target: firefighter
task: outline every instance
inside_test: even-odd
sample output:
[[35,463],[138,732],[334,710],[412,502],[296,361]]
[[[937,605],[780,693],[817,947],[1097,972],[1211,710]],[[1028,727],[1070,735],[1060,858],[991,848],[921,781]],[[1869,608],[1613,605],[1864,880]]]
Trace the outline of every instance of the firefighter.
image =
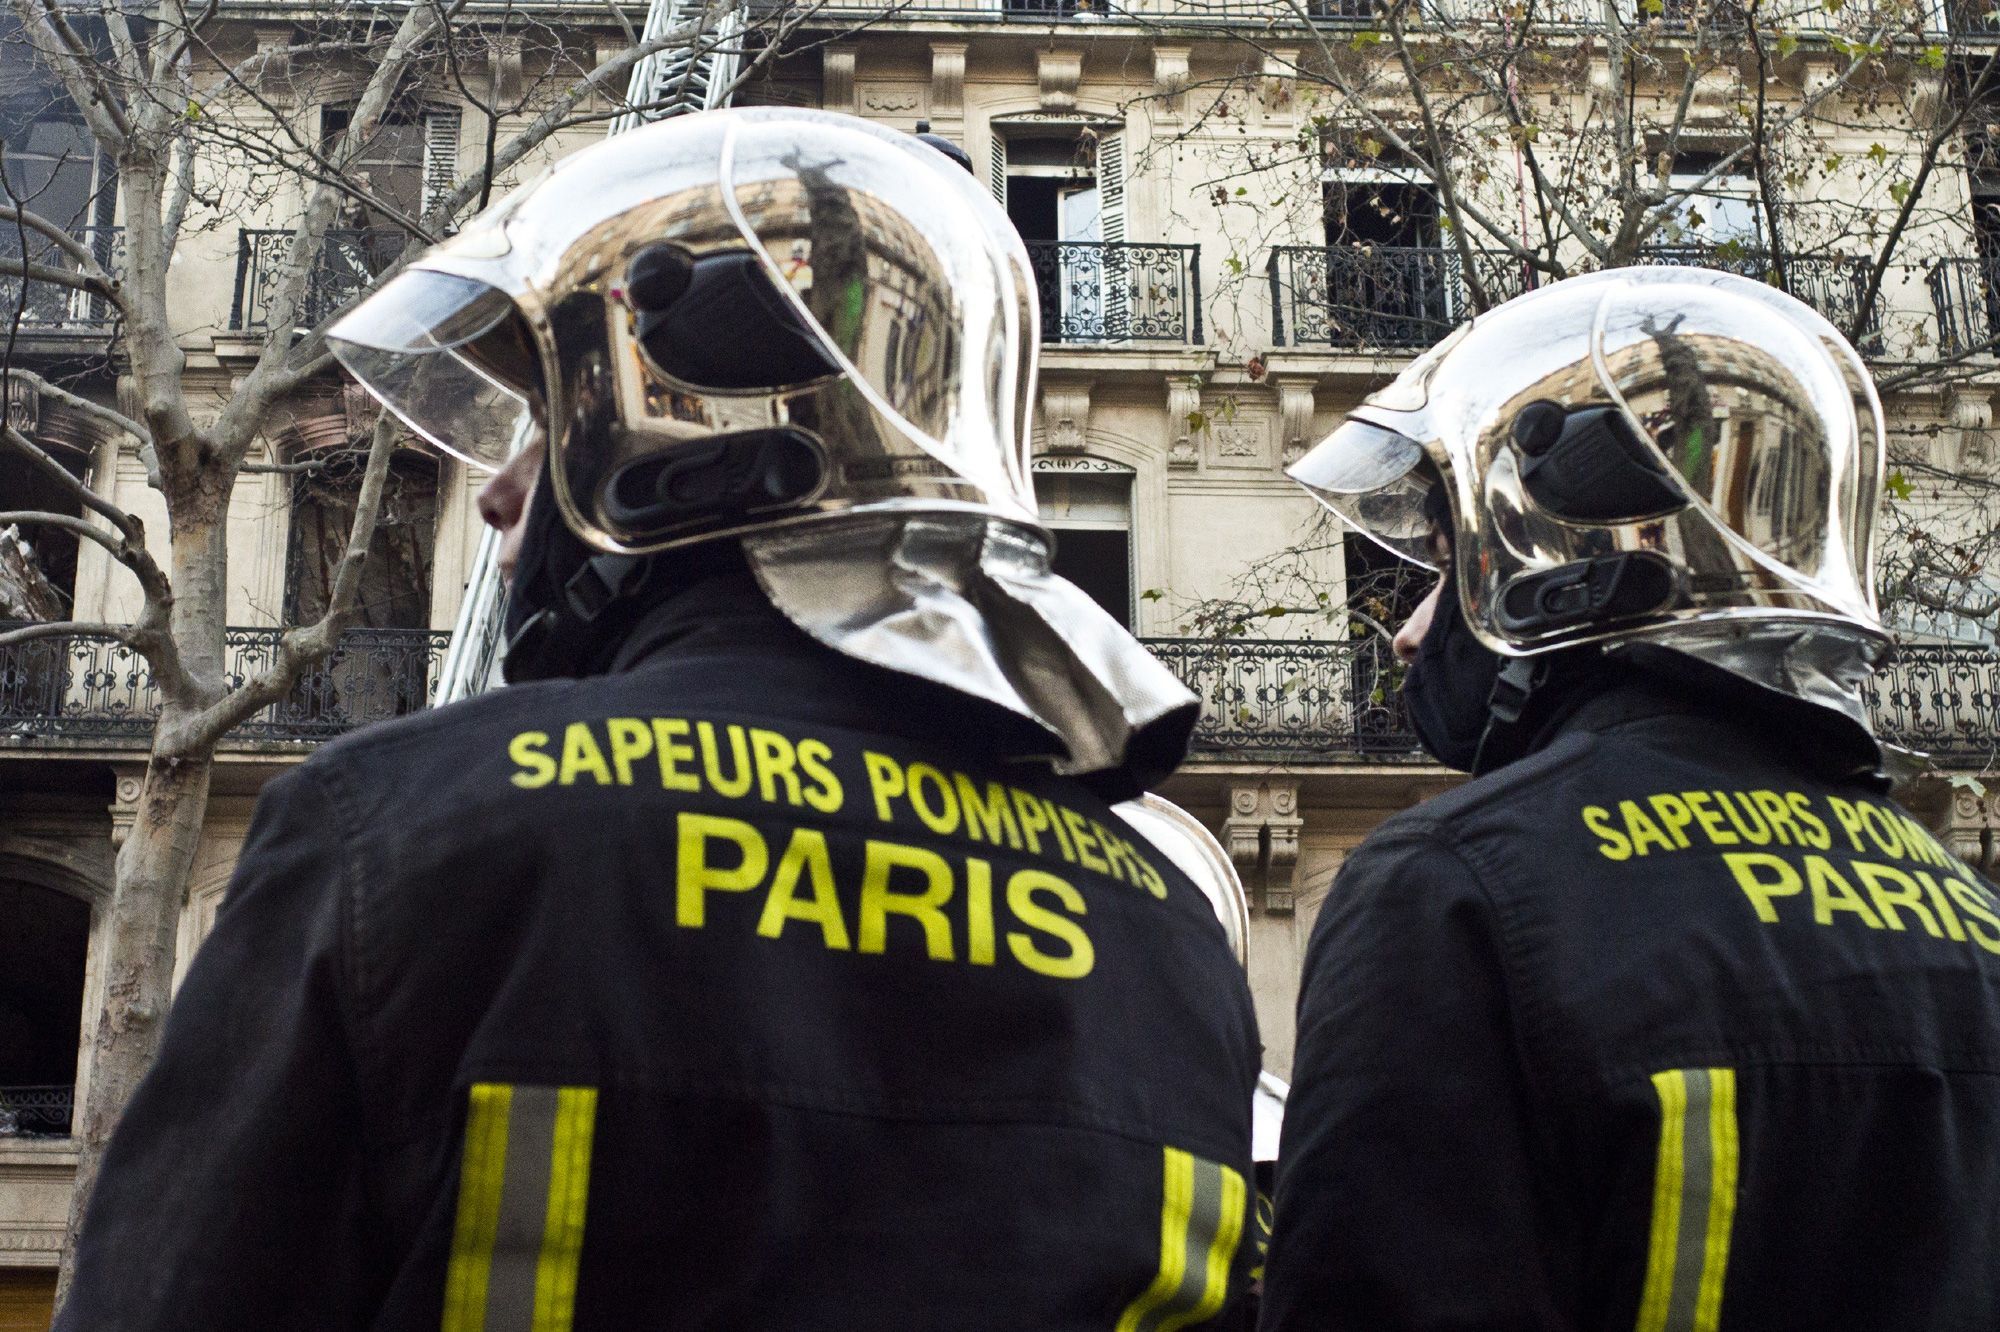
[[1408,711],[1426,751],[1474,779],[1385,823],[1344,863],[1314,927],[1304,971],[1262,1317],[1266,1329],[1849,1329],[1994,1327],[2000,1311],[2000,910],[1994,889],[1892,799],[1861,692],[1892,651],[1871,587],[1876,505],[1885,463],[1881,406],[1860,357],[1830,323],[1773,288],[1727,274],[1662,268],[1614,271],[1560,282],[1481,316],[1413,364],[1296,465],[1293,475],[1347,522],[1442,578],[1399,638]]
[[1157,1328],[1233,1320],[1252,1254],[1243,1237],[1258,1049],[1246,983],[1203,893],[1108,807],[1158,782],[1184,752],[1195,700],[1077,588],[1051,575],[1027,472],[1037,319],[1026,251],[977,183],[918,141],[842,115],[760,108],[673,119],[576,154],[424,256],[329,330],[341,361],[415,431],[475,464],[499,465],[523,409],[536,428],[483,503],[509,534],[508,689],[341,739],[266,788],[225,904],[179,995],[160,1056],[107,1152],[62,1329],[216,1329]]

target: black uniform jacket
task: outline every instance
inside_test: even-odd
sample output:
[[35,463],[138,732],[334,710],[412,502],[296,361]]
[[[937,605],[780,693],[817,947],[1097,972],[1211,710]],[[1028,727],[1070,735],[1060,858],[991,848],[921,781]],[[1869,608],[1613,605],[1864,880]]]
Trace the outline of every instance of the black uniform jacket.
[[1992,1329],[2000,1325],[2000,900],[1873,785],[1817,773],[1802,734],[1767,717],[1722,715],[1629,680],[1589,699],[1537,753],[1387,822],[1346,862],[1315,925],[1301,995],[1294,1081],[1284,1127],[1262,1326],[1286,1329],[1759,1329]]
[[227,899],[177,998],[160,1055],[111,1144],[88,1216],[64,1332],[326,1328],[488,1332],[689,1328],[1157,1329],[1235,1316],[1255,1245],[1244,1241],[1257,1042],[1246,984],[1201,893],[1082,786],[1006,756],[1030,741],[1003,712],[821,650],[776,616],[746,582],[685,592],[652,620],[616,675],[507,689],[340,740],[266,789]]

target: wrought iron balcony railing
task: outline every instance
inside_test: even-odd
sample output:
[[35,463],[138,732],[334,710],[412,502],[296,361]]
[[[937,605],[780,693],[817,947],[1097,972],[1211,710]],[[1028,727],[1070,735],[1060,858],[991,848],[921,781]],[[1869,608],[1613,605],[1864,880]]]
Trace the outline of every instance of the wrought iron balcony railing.
[[1863,690],[1879,735],[1895,743],[1927,753],[1947,764],[1984,767],[2000,760],[2000,654],[1987,650],[1958,647],[1908,646],[1900,650],[1896,662]]
[[[1389,652],[1374,639],[1351,643],[1160,638],[1145,643],[1203,702],[1194,745],[1201,753],[1324,761],[1329,758],[1420,759],[1417,742],[1395,695],[1396,682]],[[1915,646],[1903,648],[1896,663],[1874,680],[1863,695],[1883,739],[1927,753],[1944,765],[1983,767],[2000,760],[2000,653],[1971,648]]]
[[[18,314],[20,332],[27,334],[102,334],[113,325],[117,310],[103,297],[44,280],[27,280],[9,275],[0,275],[0,334],[13,325]],[[72,233],[103,270],[116,276],[124,261],[124,228],[90,226],[75,229]],[[79,262],[55,242],[39,233],[26,234],[26,255],[29,263],[76,273]],[[0,257],[15,258],[22,254],[22,232],[11,224],[0,225]]]
[[1397,698],[1392,655],[1380,641],[1334,642],[1152,638],[1143,642],[1202,701],[1194,747],[1207,754],[1310,759],[1333,757],[1421,760],[1417,742]]
[[[1350,642],[1152,638],[1145,644],[1202,700],[1195,748],[1211,755],[1324,761],[1328,759],[1419,760],[1418,745],[1396,697],[1396,671],[1387,646],[1374,639]],[[0,649],[0,747],[144,743],[159,705],[144,661],[129,649],[102,637],[72,636],[32,641]],[[451,635],[440,630],[353,629],[344,636],[334,655],[306,675],[286,698],[256,714],[231,736],[238,742],[314,742],[425,707]],[[1947,765],[1984,767],[2000,760],[2000,652],[1959,647],[1912,646],[1864,694],[1883,738],[1928,753]],[[238,685],[272,659],[279,629],[228,630],[228,683]]]
[[1926,277],[1938,325],[1939,352],[1944,355],[1956,355],[1988,346],[2000,331],[2000,264],[2000,258],[1985,256],[1941,259],[1932,265]]
[[[1269,264],[1274,344],[1297,346],[1321,344],[1360,349],[1422,348],[1431,345],[1473,314],[1473,302],[1458,251],[1439,247],[1343,246],[1338,247],[1274,247]],[[1476,251],[1474,256],[1488,297],[1497,304],[1532,287],[1532,273],[1504,252]]]
[[26,1136],[67,1136],[71,1130],[74,1095],[73,1085],[0,1087],[0,1138]]
[[[400,257],[409,239],[404,232],[392,229],[333,229],[325,234],[294,323],[300,329],[315,327],[370,288]],[[230,328],[242,331],[267,331],[295,233],[289,231],[245,229],[239,233],[239,253]]]
[[[68,742],[122,744],[145,742],[160,704],[146,661],[129,647],[103,636],[73,635],[30,640],[0,649],[0,747]],[[356,628],[346,631],[334,653],[306,673],[285,698],[263,709],[232,732],[232,741],[314,742],[329,739],[366,723],[417,711],[428,704],[430,682],[441,663],[450,635],[446,631]],[[226,684],[235,688],[271,664],[282,631],[274,628],[232,628],[226,631]]]
[[1027,246],[1040,297],[1043,339],[1050,343],[1149,341],[1199,345],[1203,341],[1198,245],[1046,241],[1028,241]]
[[[1785,256],[1783,286],[1792,296],[1809,305],[1842,330],[1852,330],[1866,290],[1871,261],[1864,256]],[[1713,268],[1778,286],[1778,268],[1768,251],[1727,244],[1645,246],[1638,258],[1638,264]],[[1865,326],[1857,331],[1857,342],[1866,350],[1878,339],[1880,295]]]

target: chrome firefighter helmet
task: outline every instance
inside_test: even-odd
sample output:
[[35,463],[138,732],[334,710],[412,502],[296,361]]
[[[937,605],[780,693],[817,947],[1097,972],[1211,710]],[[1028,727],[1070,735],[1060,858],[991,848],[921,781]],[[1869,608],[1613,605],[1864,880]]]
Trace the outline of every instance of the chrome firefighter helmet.
[[1193,696],[1116,621],[1050,568],[1051,537],[1038,523],[1027,454],[1039,325],[1034,282],[1024,246],[1000,206],[932,145],[851,116],[763,107],[702,112],[648,125],[567,158],[416,261],[328,329],[328,342],[346,368],[418,433],[479,469],[504,465],[520,413],[531,412],[547,439],[546,483],[566,532],[594,553],[531,608],[517,579],[509,609],[535,609],[509,641],[509,679],[598,668],[603,623],[644,596],[671,549],[735,538],[765,598],[795,626],[834,651],[995,704],[1040,726],[1048,745],[1029,754],[1120,796],[1143,790],[1179,764],[1199,706]]
[[1873,593],[1875,510],[1885,461],[1881,403],[1858,353],[1829,322],[1801,302],[1751,279],[1706,269],[1622,268],[1561,281],[1486,312],[1423,355],[1289,471],[1340,517],[1404,558],[1435,567],[1433,525],[1448,521],[1463,619],[1481,642],[1505,658],[1524,658],[1584,645],[1656,643],[1780,692],[1831,708],[1867,728],[1855,686],[1892,651]]
[[918,140],[852,116],[763,107],[676,117],[618,136],[569,157],[419,259],[328,330],[340,361],[417,432],[480,469],[503,465],[515,415],[531,407],[547,430],[551,478],[566,524],[598,550],[633,555],[835,514],[893,511],[969,512],[1031,525],[1037,521],[1027,459],[1027,411],[1034,389],[1035,288],[1024,246],[992,199]]

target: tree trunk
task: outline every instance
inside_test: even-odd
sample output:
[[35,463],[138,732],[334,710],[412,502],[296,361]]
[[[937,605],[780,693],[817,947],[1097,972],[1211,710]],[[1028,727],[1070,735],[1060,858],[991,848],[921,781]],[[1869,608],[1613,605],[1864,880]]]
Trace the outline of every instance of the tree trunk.
[[172,631],[193,683],[193,697],[166,695],[156,727],[133,823],[117,853],[115,886],[100,954],[105,976],[103,1005],[88,1038],[88,1087],[72,1128],[78,1163],[58,1280],[57,1307],[67,1295],[74,1269],[77,1238],[106,1144],[157,1050],[170,1000],[180,917],[205,816],[213,763],[213,747],[186,744],[185,731],[197,713],[223,693],[227,487],[192,468],[169,482],[174,597]]
[[133,824],[116,858],[116,888],[104,923],[104,1004],[89,1037],[87,1100],[79,1106],[72,1138],[79,1152],[76,1179],[65,1235],[57,1293],[58,1308],[69,1288],[83,1214],[106,1144],[129,1098],[154,1058],[169,1002],[181,908],[205,814],[212,767],[210,758],[164,758],[156,752],[150,757]]

